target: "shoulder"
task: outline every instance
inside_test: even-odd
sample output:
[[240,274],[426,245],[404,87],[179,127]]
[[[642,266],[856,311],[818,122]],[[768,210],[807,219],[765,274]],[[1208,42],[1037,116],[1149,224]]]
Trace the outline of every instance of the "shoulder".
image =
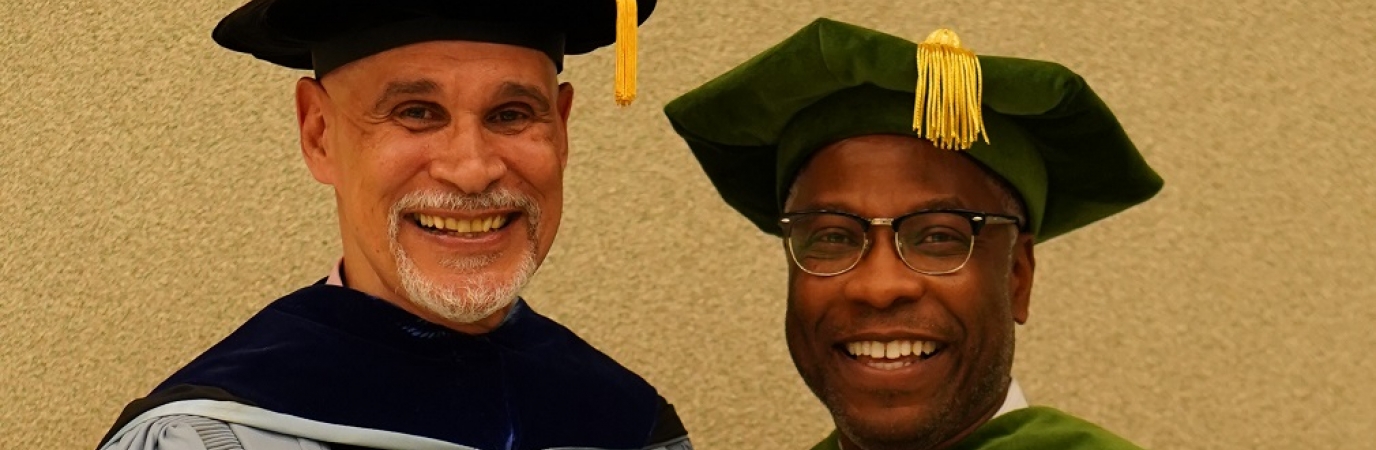
[[319,442],[201,416],[191,415],[169,415],[155,417],[129,425],[120,435],[101,446],[100,450],[261,450],[289,449],[294,450],[324,450],[329,448]]
[[648,440],[649,450],[694,450],[689,440],[688,433],[673,405],[659,395],[655,422]]
[[957,448],[964,450],[980,450],[1040,448],[1070,450],[1141,450],[1138,446],[1097,425],[1053,408],[1034,406],[1013,411],[997,417],[978,429]]
[[538,365],[548,365],[550,369],[563,373],[581,373],[597,380],[649,385],[642,377],[584,339],[574,331],[552,319],[536,312],[524,303],[516,313],[519,320],[518,325],[509,330],[500,330],[503,334],[500,339],[514,348],[522,349],[515,355],[529,358]]
[[[538,398],[539,409],[557,413],[547,417],[579,417],[579,428],[597,434],[621,434],[642,436],[645,440],[635,443],[654,450],[691,450],[687,432],[673,405],[662,396],[655,387],[640,375],[586,341],[568,328],[552,319],[527,310],[518,312],[523,323],[517,328],[527,335],[525,350],[513,355],[515,359],[507,363],[512,370],[507,382],[526,394]],[[522,339],[509,334],[505,338]]]

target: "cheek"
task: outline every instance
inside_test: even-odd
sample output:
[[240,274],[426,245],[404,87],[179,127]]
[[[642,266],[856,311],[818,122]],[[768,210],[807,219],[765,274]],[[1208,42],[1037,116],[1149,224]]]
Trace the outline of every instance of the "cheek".
[[797,331],[790,331],[790,340],[796,334],[799,339],[812,336],[818,328],[831,305],[837,298],[824,280],[820,278],[798,273],[797,269],[792,269],[790,275],[786,316],[787,326],[797,328]]
[[426,165],[426,153],[432,144],[424,139],[389,137],[374,134],[359,134],[357,144],[341,152],[342,160],[339,166],[340,181],[337,185],[343,201],[341,206],[351,210],[351,215],[368,217],[368,222],[382,222],[378,226],[385,225],[393,204],[411,188],[419,185],[413,183],[417,177],[424,173]]
[[807,319],[808,314],[806,310],[800,307],[800,300],[796,293],[796,287],[790,283],[788,299],[784,316],[784,325],[786,341],[791,357],[795,364],[800,370],[810,365],[812,359],[809,351],[804,350],[808,348],[809,334],[804,331],[809,328],[807,324],[812,322]]
[[[948,307],[968,329],[977,333],[992,335],[992,331],[1010,326],[1013,322],[1011,302],[1006,273],[1000,278],[997,273],[981,273],[949,286],[947,299],[957,300],[950,303]],[[974,270],[970,275],[975,275]]]
[[538,253],[543,256],[552,245],[562,218],[564,167],[562,157],[562,147],[546,140],[537,135],[523,136],[504,137],[501,150],[503,160],[507,168],[507,180],[502,183],[506,187],[513,188],[531,196],[539,204],[540,214],[540,223],[538,227]]
[[562,190],[564,163],[559,149],[541,145],[542,146],[527,146],[512,152],[509,164],[522,179],[529,183],[542,194],[551,196],[558,195]]
[[525,187],[543,203],[541,206],[552,212],[562,203],[562,196],[565,150],[561,141],[556,141],[546,138],[551,133],[533,133],[528,136],[524,135],[511,137],[504,145],[503,151],[508,168]]
[[557,220],[563,204],[563,180],[564,170],[562,164],[548,148],[535,148],[513,152],[508,160],[508,167],[515,176],[521,190],[526,191],[540,202],[541,210],[548,218]]

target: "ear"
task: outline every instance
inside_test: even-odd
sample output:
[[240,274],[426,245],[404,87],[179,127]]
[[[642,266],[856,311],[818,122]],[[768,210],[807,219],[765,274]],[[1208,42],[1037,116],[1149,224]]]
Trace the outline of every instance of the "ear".
[[566,128],[571,109],[574,95],[574,87],[568,82],[559,83],[557,95],[557,106],[562,122]]
[[1013,266],[1010,278],[1010,295],[1013,317],[1016,323],[1025,324],[1028,319],[1029,313],[1030,294],[1032,289],[1035,267],[1034,247],[1035,239],[1030,233],[1020,233],[1015,240],[1013,251]]
[[560,155],[561,167],[566,167],[568,148],[567,141],[568,121],[571,111],[574,95],[574,88],[569,82],[563,82],[558,87],[557,100],[556,105],[558,109],[560,125],[564,132],[564,136],[565,144]]
[[330,159],[333,154],[328,151],[325,143],[326,123],[325,118],[328,101],[327,94],[318,80],[308,77],[303,77],[297,81],[295,92],[295,102],[302,153],[307,166],[316,180],[324,184],[333,185],[336,180],[334,165]]

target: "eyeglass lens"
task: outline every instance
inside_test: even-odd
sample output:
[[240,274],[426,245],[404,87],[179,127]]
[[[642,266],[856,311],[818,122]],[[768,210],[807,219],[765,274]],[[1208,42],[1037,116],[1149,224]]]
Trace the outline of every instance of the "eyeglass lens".
[[[855,217],[833,213],[808,213],[793,217],[788,232],[789,247],[795,261],[807,272],[828,275],[842,273],[857,265],[870,244],[866,223]],[[974,235],[970,219],[958,214],[941,212],[927,212],[903,218],[895,224],[896,247],[902,260],[912,269],[926,273],[945,273],[959,269],[968,260],[973,244]]]

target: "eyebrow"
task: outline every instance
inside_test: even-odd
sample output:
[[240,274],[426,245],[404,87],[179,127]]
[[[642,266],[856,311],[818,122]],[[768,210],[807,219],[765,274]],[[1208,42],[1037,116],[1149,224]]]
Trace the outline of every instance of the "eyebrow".
[[969,209],[967,203],[954,196],[945,196],[925,201],[919,204],[918,210],[954,209]]
[[517,97],[525,98],[535,103],[538,110],[543,111],[549,110],[550,106],[550,101],[547,95],[539,88],[533,85],[517,82],[507,81],[502,84],[496,95],[498,98]]
[[406,80],[389,82],[383,92],[375,103],[374,110],[382,110],[386,104],[394,98],[399,96],[432,94],[440,91],[440,87],[435,81],[428,79],[418,79],[416,80]]

